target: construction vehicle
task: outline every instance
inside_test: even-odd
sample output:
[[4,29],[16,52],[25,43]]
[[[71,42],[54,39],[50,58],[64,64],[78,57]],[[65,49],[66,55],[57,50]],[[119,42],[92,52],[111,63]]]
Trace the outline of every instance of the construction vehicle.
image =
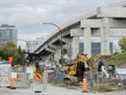
[[71,85],[76,85],[81,81],[83,81],[84,73],[85,72],[89,70],[93,70],[94,69],[95,71],[95,64],[92,64],[93,60],[92,62],[91,58],[89,58],[87,54],[79,54],[75,60],[70,64],[69,64],[65,67],[67,67],[67,69],[64,80],[65,83],[70,85],[73,84]]

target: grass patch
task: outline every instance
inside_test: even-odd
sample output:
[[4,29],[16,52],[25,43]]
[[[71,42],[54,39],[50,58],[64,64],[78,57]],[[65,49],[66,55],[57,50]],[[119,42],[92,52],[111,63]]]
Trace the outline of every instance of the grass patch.
[[110,56],[98,55],[90,57],[95,61],[96,61],[101,58],[105,59],[106,60],[108,64],[112,65],[119,66],[126,63],[126,52],[122,52],[120,53],[116,53]]
[[107,63],[113,65],[119,66],[120,65],[125,64],[126,60],[126,52],[122,53],[119,53],[112,55],[110,59],[107,60]]
[[123,90],[123,88],[118,86],[119,85],[115,85],[108,83],[104,84],[100,83],[102,84],[95,84],[94,89],[94,91],[98,92],[96,91],[101,92],[110,92],[114,91]]
[[65,87],[64,81],[62,80],[51,80],[53,81],[49,81],[49,83],[56,86]]

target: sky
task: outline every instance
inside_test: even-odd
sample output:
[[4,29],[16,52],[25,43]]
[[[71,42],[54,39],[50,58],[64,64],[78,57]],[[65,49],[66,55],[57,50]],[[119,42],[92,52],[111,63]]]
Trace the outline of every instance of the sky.
[[55,31],[56,31],[56,27],[49,25],[45,25],[41,23],[48,22],[54,23],[60,26],[61,25],[73,19],[83,15],[86,12],[91,9],[93,9],[99,6],[106,5],[119,0],[0,0],[0,24],[11,24],[16,26],[18,31],[18,39],[33,40],[36,38],[43,36],[47,33],[47,34],[52,32]]

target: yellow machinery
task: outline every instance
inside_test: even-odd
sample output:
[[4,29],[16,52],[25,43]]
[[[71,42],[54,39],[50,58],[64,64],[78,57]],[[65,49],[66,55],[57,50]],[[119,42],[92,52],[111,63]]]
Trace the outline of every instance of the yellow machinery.
[[88,55],[83,55],[82,54],[78,55],[78,56],[71,65],[69,65],[68,69],[68,73],[71,77],[72,76],[76,75],[77,71],[77,65],[80,64],[86,64],[89,59],[87,56]]
[[91,69],[95,67],[91,64],[92,62],[92,61],[88,56],[84,54],[80,54],[80,56],[79,54],[75,60],[74,60],[72,64],[67,65],[67,72],[65,78],[65,82],[68,84],[78,83],[78,78],[80,82],[81,81],[83,80],[83,76],[84,74],[85,68],[87,68]]

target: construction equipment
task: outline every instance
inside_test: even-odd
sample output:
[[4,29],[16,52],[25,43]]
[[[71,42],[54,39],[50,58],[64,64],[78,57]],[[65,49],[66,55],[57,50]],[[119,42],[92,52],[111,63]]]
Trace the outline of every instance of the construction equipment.
[[79,54],[77,57],[71,64],[67,65],[67,69],[66,74],[64,80],[66,84],[72,84],[73,85],[77,83],[78,85],[79,81],[83,81],[84,73],[89,70],[94,68],[94,67],[91,62],[91,59],[86,55],[88,54]]

